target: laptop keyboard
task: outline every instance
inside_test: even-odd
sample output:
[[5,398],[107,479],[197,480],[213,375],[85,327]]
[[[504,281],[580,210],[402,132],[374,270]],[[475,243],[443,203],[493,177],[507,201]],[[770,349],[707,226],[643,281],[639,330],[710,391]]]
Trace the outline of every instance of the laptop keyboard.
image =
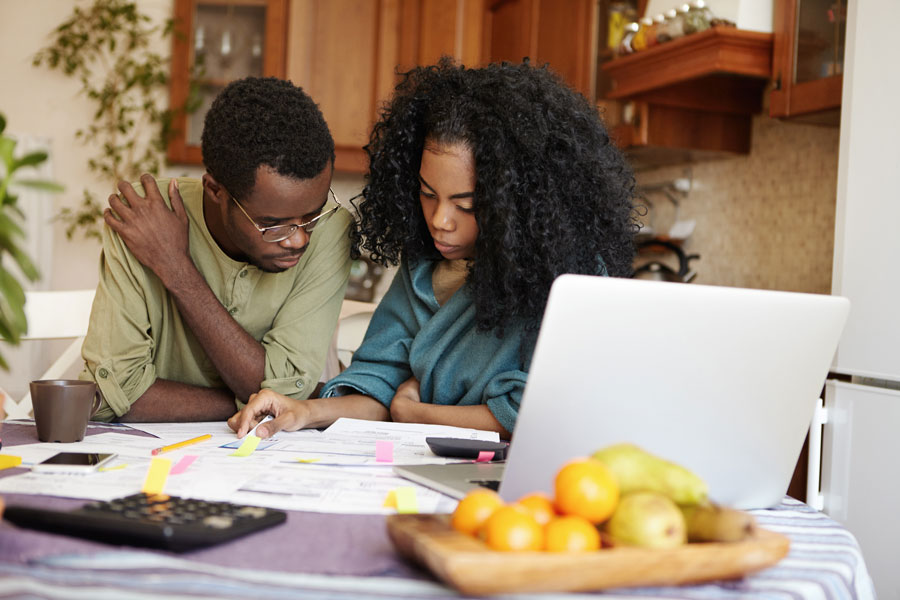
[[469,482],[495,491],[499,491],[500,480],[471,480]]

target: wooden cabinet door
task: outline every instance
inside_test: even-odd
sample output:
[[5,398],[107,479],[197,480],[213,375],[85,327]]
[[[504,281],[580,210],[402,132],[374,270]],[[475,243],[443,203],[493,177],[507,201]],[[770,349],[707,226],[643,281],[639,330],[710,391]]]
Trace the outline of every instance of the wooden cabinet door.
[[534,65],[549,64],[562,78],[588,98],[593,99],[595,95],[595,85],[598,9],[596,0],[492,0],[485,9],[485,63],[502,61],[519,62],[527,56]]
[[348,172],[364,172],[369,164],[363,149],[381,106],[389,98],[401,72],[418,65],[434,64],[442,55],[450,55],[463,64],[474,65],[481,60],[483,0],[291,0],[288,45],[287,75],[294,83],[303,87],[321,108],[335,141],[337,170]]
[[364,173],[368,161],[362,148],[366,143],[379,103],[389,95],[394,79],[394,69],[399,57],[400,0],[291,0],[288,44],[287,77],[306,91],[320,107],[332,133],[336,148],[336,170]]

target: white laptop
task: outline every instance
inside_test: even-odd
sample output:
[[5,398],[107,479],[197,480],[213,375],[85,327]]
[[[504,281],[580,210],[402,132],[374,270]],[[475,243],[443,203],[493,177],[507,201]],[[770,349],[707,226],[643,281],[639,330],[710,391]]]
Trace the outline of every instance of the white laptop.
[[[554,283],[549,297],[499,491],[508,502],[537,489],[552,493],[553,477],[563,462],[614,443],[629,442],[692,469],[707,481],[712,501],[742,509],[769,507],[780,502],[787,489],[850,307],[848,299],[831,296],[564,274]],[[482,482],[497,478],[496,464],[397,466],[397,473],[459,498]]]

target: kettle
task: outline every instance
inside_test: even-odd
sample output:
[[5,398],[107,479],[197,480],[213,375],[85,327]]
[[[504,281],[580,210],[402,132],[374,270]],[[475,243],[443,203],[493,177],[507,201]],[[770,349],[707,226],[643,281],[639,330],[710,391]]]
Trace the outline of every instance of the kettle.
[[632,277],[638,279],[687,283],[696,277],[696,271],[690,268],[690,261],[700,258],[700,254],[686,254],[680,246],[664,240],[652,239],[638,245],[638,250],[649,247],[661,247],[674,253],[678,259],[678,272],[660,261],[653,261],[643,264],[634,271]]

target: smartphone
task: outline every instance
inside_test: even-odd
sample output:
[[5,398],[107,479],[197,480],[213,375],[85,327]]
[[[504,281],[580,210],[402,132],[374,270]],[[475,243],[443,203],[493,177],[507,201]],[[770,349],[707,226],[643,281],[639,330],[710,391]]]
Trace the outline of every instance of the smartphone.
[[39,463],[32,466],[32,471],[51,472],[86,473],[93,471],[112,460],[117,455],[113,453],[93,453],[61,452]]

